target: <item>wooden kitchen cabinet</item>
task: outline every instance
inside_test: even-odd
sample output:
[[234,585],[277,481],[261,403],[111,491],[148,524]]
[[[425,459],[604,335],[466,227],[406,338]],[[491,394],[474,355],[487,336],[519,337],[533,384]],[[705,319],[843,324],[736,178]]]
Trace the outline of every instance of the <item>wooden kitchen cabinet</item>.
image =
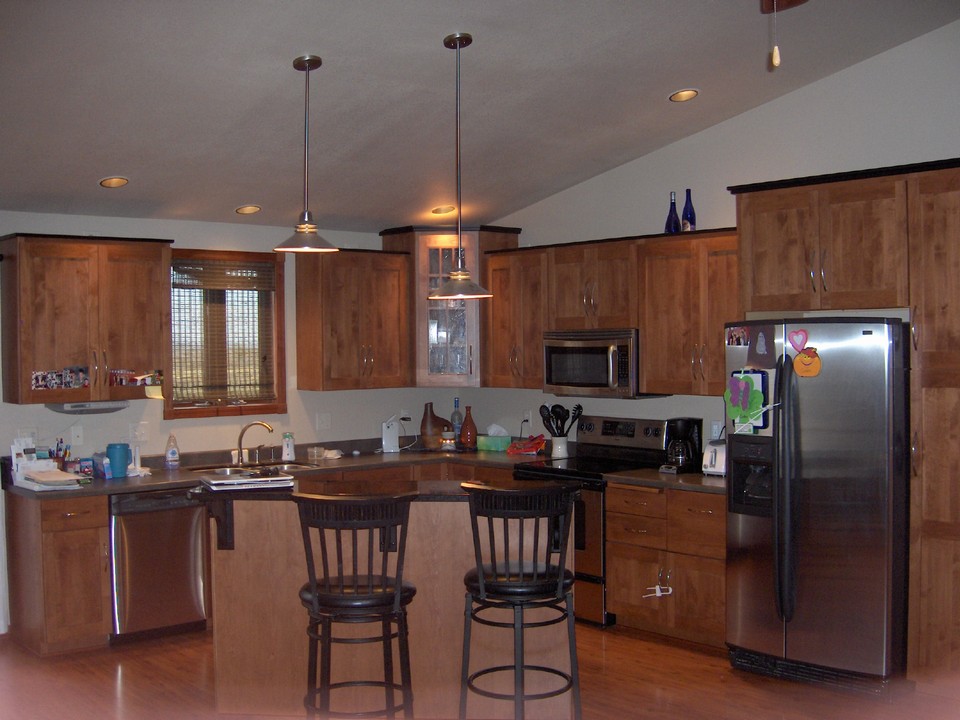
[[639,307],[642,356],[641,391],[651,393],[702,395],[721,395],[725,386],[724,323],[741,319],[738,288],[739,274],[736,232],[731,230],[643,241],[638,248],[638,281],[643,290]]
[[163,343],[169,329],[170,285],[169,275],[170,241],[19,235],[6,237],[0,242],[2,286],[3,379],[5,403],[56,403],[145,398],[143,386],[117,384],[123,374],[144,375],[164,370]]
[[709,645],[723,646],[725,636],[725,495],[679,490],[611,484],[607,487],[607,600],[609,609],[621,624]]
[[8,492],[6,496],[8,553],[10,588],[10,634],[15,641],[39,655],[45,655],[107,645],[112,625],[110,554],[107,499],[103,496],[37,500]]
[[546,324],[547,252],[543,249],[526,250],[488,254],[486,260],[485,287],[493,293],[493,297],[481,305],[483,360],[483,385],[489,387],[513,387],[539,389],[543,386],[543,350],[542,337]]
[[632,328],[637,326],[637,243],[633,240],[603,241],[552,246],[547,250],[548,266],[548,330],[570,330],[604,328]]
[[960,489],[956,477],[960,454],[960,276],[960,168],[949,168],[907,176],[908,195],[911,314],[911,426],[913,455],[911,465],[910,564],[908,630],[908,667],[911,680],[936,686],[953,697],[958,697],[957,670],[960,666],[960,625],[957,621],[957,610],[960,606]]
[[737,214],[740,237],[741,288],[744,311],[789,311],[800,310],[903,307],[908,301],[906,181],[902,175],[849,180],[822,184],[751,191],[747,185],[733,191],[737,193]]
[[[457,238],[456,228],[418,227],[403,227],[381,231],[383,250],[408,252],[413,256],[414,278],[412,283],[414,323],[414,368],[417,387],[479,387],[482,374],[479,303],[472,300],[428,300],[428,295],[439,286],[456,266]],[[485,276],[483,266],[486,251],[517,248],[520,229],[489,226],[462,227],[462,242],[465,266],[476,283]]]
[[387,253],[376,251],[342,250],[336,253],[311,255],[301,253],[296,259],[297,335],[297,387],[303,390],[334,390],[395,387],[406,387],[412,385],[411,337],[410,256],[406,253]]

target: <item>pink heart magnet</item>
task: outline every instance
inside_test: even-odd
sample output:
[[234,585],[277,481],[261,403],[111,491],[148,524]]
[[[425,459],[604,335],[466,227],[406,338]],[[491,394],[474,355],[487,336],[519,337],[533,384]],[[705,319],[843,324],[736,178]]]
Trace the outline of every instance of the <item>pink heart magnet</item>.
[[799,353],[804,349],[808,340],[808,334],[806,330],[796,330],[788,333],[788,341],[795,351]]

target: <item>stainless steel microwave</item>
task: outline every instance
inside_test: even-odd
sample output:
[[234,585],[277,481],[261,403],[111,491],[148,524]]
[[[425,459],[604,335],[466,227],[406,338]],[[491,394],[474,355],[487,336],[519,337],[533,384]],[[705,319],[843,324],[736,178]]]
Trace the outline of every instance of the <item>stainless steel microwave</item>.
[[558,395],[621,398],[629,398],[638,396],[639,350],[638,329],[627,329],[562,331],[547,331],[543,336],[544,370],[544,392]]

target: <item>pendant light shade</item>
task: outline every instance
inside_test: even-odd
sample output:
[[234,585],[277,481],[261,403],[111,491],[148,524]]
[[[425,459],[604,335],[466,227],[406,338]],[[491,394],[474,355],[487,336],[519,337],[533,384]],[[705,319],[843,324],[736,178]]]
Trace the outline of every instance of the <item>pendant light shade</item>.
[[460,48],[469,46],[472,42],[472,35],[465,33],[455,33],[444,38],[443,44],[447,48],[456,50],[456,182],[457,240],[456,269],[451,272],[446,280],[427,298],[431,300],[450,300],[490,298],[493,294],[471,280],[469,271],[465,268],[462,238],[461,162],[460,81]]
[[273,249],[277,252],[335,252],[339,249],[317,234],[317,229],[308,206],[309,192],[309,94],[310,87],[309,78],[310,71],[320,67],[323,62],[319,56],[305,55],[294,59],[293,66],[296,70],[305,73],[304,134],[303,209],[293,235]]

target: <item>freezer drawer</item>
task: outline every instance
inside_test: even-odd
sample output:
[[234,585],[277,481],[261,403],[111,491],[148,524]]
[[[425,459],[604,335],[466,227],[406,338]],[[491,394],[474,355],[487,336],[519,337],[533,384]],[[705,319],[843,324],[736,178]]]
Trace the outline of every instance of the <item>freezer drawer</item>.
[[118,635],[205,622],[208,612],[206,529],[206,508],[190,501],[182,491],[178,493],[141,493],[118,498],[111,506],[111,526],[113,601],[113,634]]

